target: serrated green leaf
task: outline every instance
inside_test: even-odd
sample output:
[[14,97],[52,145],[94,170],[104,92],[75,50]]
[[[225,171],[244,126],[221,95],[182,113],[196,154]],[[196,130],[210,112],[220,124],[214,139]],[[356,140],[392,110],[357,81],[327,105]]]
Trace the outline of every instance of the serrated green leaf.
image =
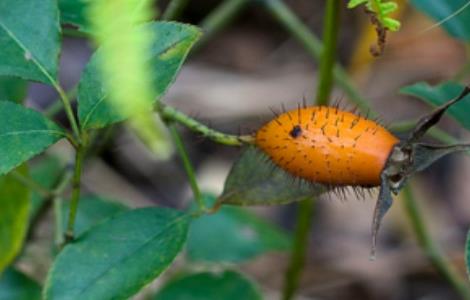
[[218,201],[224,204],[245,205],[272,205],[283,204],[303,200],[310,197],[322,194],[328,190],[325,186],[317,183],[309,183],[293,177],[271,163],[266,156],[254,147],[248,147],[234,164],[225,182],[224,190]]
[[[242,208],[224,206],[214,214],[201,216],[193,221],[190,228],[187,245],[187,253],[189,258],[195,261],[218,262],[240,262],[248,260],[267,252],[274,251],[286,251],[290,249],[291,243],[289,236],[281,229]],[[207,195],[204,198],[213,198],[211,202],[215,202],[215,197]],[[219,242],[224,239],[223,243]]]
[[[0,177],[0,274],[12,261],[21,250],[24,238],[28,227],[28,223],[30,207],[30,193],[28,189],[11,175]],[[16,170],[27,177],[27,169],[25,165]]]
[[41,300],[41,289],[38,283],[33,280],[24,274],[14,269],[10,268],[5,270],[3,274],[0,274],[0,300]]
[[[112,200],[107,199],[97,196],[87,196],[80,199],[79,205],[75,221],[74,231],[77,236],[81,235],[83,233],[95,225],[112,216],[118,213],[128,210],[129,209],[125,206]],[[69,202],[65,202],[63,206],[63,215],[67,215],[70,207]],[[63,227],[65,233],[66,221],[64,218]]]
[[19,78],[12,77],[6,76],[0,76],[0,101],[9,101],[18,103],[22,103],[26,96],[27,82]]
[[[170,22],[154,22],[144,25],[148,26],[152,34],[151,57],[148,58],[148,63],[152,70],[152,81],[155,91],[151,98],[153,102],[162,97],[176,77],[179,70],[190,49],[200,36],[200,30],[196,27],[188,25]],[[85,69],[80,80],[78,95],[79,105],[79,116],[81,127],[85,129],[105,127],[113,123],[125,120],[128,116],[123,115],[113,107],[111,102],[107,100],[109,93],[104,86],[99,74],[100,49],[98,49]]]
[[59,299],[126,299],[134,294],[156,277],[169,266],[181,249],[186,239],[190,216],[171,209],[153,207],[133,210],[116,215],[110,218],[87,231],[76,240],[65,247],[58,256],[49,272],[44,294],[46,300]]
[[154,300],[242,300],[261,300],[262,296],[258,288],[254,283],[235,271],[226,271],[219,274],[216,273],[204,272],[186,275],[171,281],[167,284],[155,295]]
[[0,101],[0,175],[5,174],[17,166],[43,151],[49,146],[66,136],[64,130],[37,112],[19,105],[10,102]]
[[454,0],[450,1],[446,0],[435,0],[431,1],[425,0],[411,0],[411,4],[418,10],[424,13],[437,22],[442,22],[440,25],[447,33],[456,38],[467,41],[470,41],[470,8],[468,0]]
[[0,55],[0,75],[17,76],[29,80],[39,81],[48,84],[55,82],[57,76],[58,64],[58,60],[60,49],[60,32],[59,15],[56,0],[2,0],[0,3],[0,45],[2,45],[2,55]]
[[[448,81],[435,86],[432,86],[425,82],[419,82],[415,84],[401,88],[400,93],[417,97],[427,103],[436,106],[440,105],[459,95],[465,86],[455,82]],[[470,114],[470,96],[468,96],[458,103],[452,106],[447,110],[447,114],[459,122],[464,127],[468,130],[470,130],[470,118],[468,117]]]

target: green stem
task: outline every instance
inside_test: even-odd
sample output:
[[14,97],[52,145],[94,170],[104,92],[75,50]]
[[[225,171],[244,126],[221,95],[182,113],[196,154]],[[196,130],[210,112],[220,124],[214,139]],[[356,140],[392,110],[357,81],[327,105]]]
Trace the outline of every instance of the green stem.
[[189,129],[202,135],[218,143],[231,146],[241,146],[245,144],[253,143],[254,139],[252,136],[246,135],[241,135],[243,136],[225,134],[212,129],[172,107],[166,105],[158,101],[154,109],[160,114],[160,116],[164,119],[177,122],[185,126]]
[[200,210],[204,210],[205,207],[198,184],[197,183],[196,176],[191,162],[186,149],[179,133],[175,125],[176,124],[169,124],[168,126],[173,139],[187,175],[193,194],[194,198],[197,203]]
[[287,271],[286,270],[282,298],[284,300],[288,300],[292,299],[298,287],[302,271],[304,267],[308,247],[309,235],[313,217],[315,205],[315,199],[306,199],[298,203],[297,210],[297,214],[294,241],[293,247]]
[[235,19],[242,10],[251,0],[225,0],[208,15],[200,24],[200,26],[203,30],[204,34],[195,46],[193,51],[197,49],[203,45],[211,39],[222,30]]
[[49,190],[36,182],[30,177],[26,176],[15,170],[14,170],[10,172],[10,174],[15,180],[19,182],[23,185],[36,192],[45,198],[51,198],[54,196],[54,192]]
[[74,236],[74,227],[77,210],[80,197],[81,177],[83,162],[85,154],[85,149],[84,145],[79,145],[76,152],[76,156],[73,176],[72,179],[72,190],[69,214],[66,233],[65,234],[65,241],[68,242],[73,240]]
[[163,21],[164,20],[174,20],[178,18],[182,13],[184,9],[187,5],[189,2],[189,0],[172,0],[168,5],[165,11],[162,16]]
[[[312,57],[318,61],[320,61],[323,47],[322,43],[299,19],[281,0],[261,0],[273,16],[303,45],[305,49]],[[335,79],[337,83],[349,98],[358,108],[361,112],[365,113],[369,112],[370,117],[375,117],[376,113],[371,110],[369,105],[365,99],[361,96],[344,69],[340,65],[336,64],[333,71]]]
[[470,287],[467,282],[467,281],[462,278],[452,264],[447,260],[433,240],[426,225],[413,193],[411,186],[410,184],[403,189],[403,199],[405,206],[406,212],[416,235],[416,237],[421,248],[439,273],[447,280],[460,295],[463,299],[470,300]]
[[[288,269],[285,275],[285,280],[282,299],[287,300],[292,299],[299,285],[299,281],[303,270],[308,248],[309,234],[313,217],[315,205],[314,199],[305,199],[299,203],[298,207],[297,220],[295,231],[293,251],[291,255]],[[316,99],[318,105],[326,105],[331,94],[333,78],[333,72],[336,55],[336,48],[338,36],[339,14],[341,6],[341,0],[329,0],[326,9],[324,23],[324,40],[325,46],[321,47],[322,57],[320,68],[320,83],[318,87]]]
[[324,30],[323,34],[324,38],[324,45],[321,56],[320,63],[319,80],[315,104],[320,105],[324,105],[328,104],[333,84],[333,71],[336,59],[337,41],[338,37],[340,17],[341,1],[337,0],[328,0],[326,6],[326,14],[324,25]]
[[[44,112],[44,115],[50,118],[54,116],[61,111],[63,107],[63,103],[61,101],[57,100],[58,101],[54,101]],[[67,98],[68,100],[69,98],[71,103],[72,103],[76,97],[78,92],[78,87],[76,86],[66,92]]]
[[[78,145],[81,141],[80,132],[71,104],[71,103],[67,95],[60,85],[56,82],[53,82],[54,87],[58,93],[63,104],[67,117],[69,120],[74,135],[78,142]],[[72,143],[75,144],[77,143]]]

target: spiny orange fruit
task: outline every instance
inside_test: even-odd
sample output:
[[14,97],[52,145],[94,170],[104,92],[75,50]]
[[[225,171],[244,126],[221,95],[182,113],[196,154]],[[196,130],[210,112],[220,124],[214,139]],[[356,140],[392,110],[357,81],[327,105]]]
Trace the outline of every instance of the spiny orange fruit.
[[255,144],[268,155],[275,164],[289,173],[306,180],[330,185],[343,186],[347,185],[369,187],[380,185],[380,174],[393,147],[399,140],[386,129],[376,122],[352,113],[340,110],[334,107],[317,106],[301,108],[283,113],[267,123],[256,132]]

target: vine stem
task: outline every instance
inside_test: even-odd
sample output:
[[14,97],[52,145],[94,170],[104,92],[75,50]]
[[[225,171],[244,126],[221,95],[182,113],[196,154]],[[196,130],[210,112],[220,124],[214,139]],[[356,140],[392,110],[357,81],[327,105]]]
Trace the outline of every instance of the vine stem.
[[65,235],[65,243],[72,241],[74,238],[74,226],[80,197],[81,181],[81,177],[83,162],[85,155],[85,146],[82,144],[77,147],[76,154],[75,162],[74,171],[72,179],[72,190],[69,214],[68,219],[67,227]]
[[410,184],[404,188],[402,192],[404,204],[408,218],[414,231],[419,244],[425,254],[439,273],[445,278],[460,295],[463,299],[470,300],[470,287],[466,281],[462,278],[454,267],[446,258],[442,253],[432,238],[430,233],[423,218],[412,189],[411,184]]
[[254,141],[254,137],[250,135],[233,135],[222,133],[210,128],[205,125],[170,106],[168,106],[158,101],[155,106],[155,110],[159,113],[162,119],[174,121],[179,123],[185,126],[189,129],[202,135],[218,143],[230,146],[241,146],[245,144],[252,144]]
[[[315,199],[308,198],[299,202],[297,215],[293,249],[288,268],[285,274],[285,279],[282,297],[283,300],[289,300],[293,298],[298,287],[302,272],[303,271],[308,248],[309,234],[314,214],[315,204]],[[333,81],[333,73],[336,56],[336,50],[339,28],[339,19],[342,0],[329,0],[327,3],[324,22],[324,40],[325,46],[322,48],[318,90],[317,89],[316,102],[317,105],[327,105],[331,93]]]
[[[319,38],[314,35],[307,26],[306,27],[293,12],[280,0],[262,0],[262,2],[273,16],[284,26],[286,30],[300,42],[308,53],[319,62],[321,60],[323,45]],[[333,70],[334,76],[337,83],[349,98],[358,108],[361,112],[365,113],[369,112],[369,116],[372,118],[376,117],[376,113],[370,109],[370,107],[366,100],[362,97],[352,82],[344,69],[340,65],[336,64]],[[329,0],[328,2],[334,1],[333,0]]]
[[178,18],[181,14],[189,2],[189,0],[172,0],[168,5],[162,16],[163,21],[164,20],[173,20]]
[[168,126],[171,135],[174,141],[177,150],[181,159],[191,187],[193,194],[195,200],[198,206],[201,211],[205,209],[205,205],[203,201],[199,187],[197,183],[195,172],[188,154],[186,148],[176,127],[175,124],[170,123]]

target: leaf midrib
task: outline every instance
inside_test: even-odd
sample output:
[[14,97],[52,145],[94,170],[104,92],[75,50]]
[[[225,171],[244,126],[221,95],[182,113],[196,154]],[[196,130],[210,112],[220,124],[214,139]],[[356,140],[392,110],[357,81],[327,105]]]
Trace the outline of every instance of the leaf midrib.
[[85,287],[78,291],[78,295],[77,293],[76,296],[80,296],[84,294],[92,285],[90,283],[97,282],[102,278],[108,273],[115,268],[116,265],[120,265],[131,257],[132,257],[138,252],[142,249],[146,247],[171,227],[175,225],[185,218],[189,218],[190,216],[185,214],[177,218],[172,222],[168,224],[157,234],[150,238],[146,241],[140,246],[134,250],[128,253],[120,259],[114,264],[108,268],[107,268],[91,280],[88,283]]
[[31,60],[36,66],[50,82],[55,88],[57,86],[57,82],[41,63],[37,60],[33,52],[28,50],[28,49],[7,25],[0,21],[0,28],[2,28],[11,38],[25,53],[29,53],[31,56]]

